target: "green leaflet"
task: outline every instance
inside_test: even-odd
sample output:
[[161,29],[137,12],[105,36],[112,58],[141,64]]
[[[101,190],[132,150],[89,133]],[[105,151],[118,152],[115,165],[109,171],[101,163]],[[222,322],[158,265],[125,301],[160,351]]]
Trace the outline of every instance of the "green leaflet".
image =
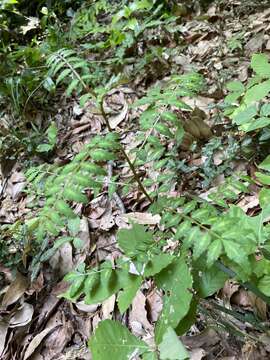
[[157,344],[160,344],[165,333],[168,327],[176,328],[179,323],[185,316],[188,312],[192,298],[192,293],[188,290],[192,288],[192,277],[188,267],[183,259],[176,259],[172,264],[155,276],[155,279],[158,287],[161,288],[167,292],[164,298],[163,310],[157,323],[155,331],[155,337]]
[[129,277],[129,281],[124,285],[123,286],[123,290],[119,292],[117,300],[119,310],[122,315],[128,308],[131,305],[132,301],[140,287],[142,282],[142,278],[139,276],[134,276],[130,275]]
[[212,295],[223,287],[225,282],[229,277],[223,272],[219,270],[216,266],[213,266],[209,268],[204,270],[203,269],[201,276],[198,277],[197,282],[195,285],[200,297],[205,298]]
[[268,59],[266,55],[264,54],[255,54],[252,56],[251,63],[251,67],[257,74],[263,78],[270,78],[270,64],[268,63]]
[[270,275],[266,275],[262,277],[259,281],[258,285],[258,289],[262,291],[266,296],[270,297]]
[[163,360],[182,360],[189,359],[189,354],[180,340],[177,336],[173,328],[169,326],[163,336],[162,340],[158,347],[159,349],[160,355],[160,359]]
[[65,201],[61,200],[57,200],[55,203],[55,208],[62,214],[68,217],[69,218],[75,217],[76,216],[69,206]]
[[260,163],[258,167],[263,170],[270,171],[270,155],[269,155],[263,160],[264,161]]
[[125,255],[132,257],[137,255],[139,253],[143,253],[143,254],[149,250],[149,246],[153,245],[153,235],[150,231],[146,233],[144,226],[137,224],[133,224],[132,229],[122,229],[118,232],[117,241],[121,249],[124,251]]
[[86,204],[88,203],[88,199],[87,196],[81,193],[80,190],[77,190],[73,188],[67,188],[69,187],[65,188],[63,193],[64,197],[68,200],[74,201],[80,203]]
[[262,100],[270,91],[270,80],[267,80],[259,84],[255,85],[247,90],[243,100],[245,104],[249,105],[250,103]]
[[172,263],[175,258],[174,256],[169,254],[164,253],[160,253],[162,254],[155,255],[148,261],[145,267],[143,275],[144,277],[148,277],[153,276],[157,274],[162,270]]
[[208,267],[211,267],[221,254],[223,249],[222,242],[221,240],[217,239],[218,240],[214,240],[210,245],[208,249],[207,258],[207,263]]
[[200,257],[208,248],[211,242],[211,237],[209,233],[207,231],[205,234],[201,234],[201,236],[196,239],[193,244],[193,258],[196,259]]
[[105,320],[100,322],[94,334],[90,339],[88,344],[91,351],[93,360],[118,360],[131,359],[134,355],[138,356],[150,350],[147,344],[130,333],[128,329],[119,322],[114,321],[110,320]]
[[96,161],[104,161],[113,160],[115,159],[115,155],[111,152],[109,152],[105,150],[102,149],[92,150],[91,155],[92,159]]
[[245,88],[243,84],[239,81],[234,81],[227,83],[227,85],[226,86],[229,91],[243,93],[245,90]]

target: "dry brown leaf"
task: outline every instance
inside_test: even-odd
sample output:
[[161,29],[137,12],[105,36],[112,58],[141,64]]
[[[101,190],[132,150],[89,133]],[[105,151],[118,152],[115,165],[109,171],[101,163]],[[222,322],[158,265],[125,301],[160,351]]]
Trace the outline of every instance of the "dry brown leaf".
[[14,328],[12,327],[17,327],[24,326],[29,323],[32,319],[32,318],[34,311],[34,306],[28,303],[24,303],[20,308],[16,310],[16,311],[13,315],[9,321],[9,327]]
[[120,217],[125,221],[129,223],[133,222],[144,225],[155,225],[159,224],[161,218],[160,215],[156,214],[157,215],[152,215],[151,213],[141,212],[131,212],[133,213],[122,214]]
[[195,348],[197,349],[193,349],[190,353],[190,360],[200,360],[206,355],[206,351],[204,349],[200,348]]
[[156,289],[155,289],[148,295],[146,299],[147,301],[147,305],[149,317],[150,318],[152,322],[156,322],[159,316],[163,306],[162,297],[162,296],[158,290]]
[[101,317],[105,320],[106,319],[110,319],[112,318],[112,314],[115,306],[116,297],[114,294],[111,296],[102,303],[102,310],[103,316]]
[[29,344],[24,355],[24,356],[23,360],[27,360],[34,352],[41,343],[44,338],[59,325],[57,325],[55,324],[54,326],[47,328],[42,331],[33,338]]
[[126,117],[128,113],[128,105],[126,101],[125,100],[123,107],[123,108],[119,114],[113,117],[110,117],[109,119],[110,127],[113,129],[115,129]]
[[28,279],[18,272],[17,271],[16,278],[13,283],[11,283],[6,292],[2,301],[2,306],[5,307],[15,303],[16,301],[20,299],[26,290],[28,286]]
[[4,321],[0,321],[0,359],[1,357],[1,356],[5,348],[6,337],[8,329],[8,323]]
[[72,245],[69,243],[64,243],[50,259],[49,263],[56,273],[61,277],[65,275],[73,269]]
[[88,305],[83,302],[84,301],[78,301],[80,302],[76,302],[75,306],[81,311],[83,312],[90,313],[95,313],[98,308],[101,305],[99,304],[94,304]]
[[145,306],[146,304],[146,299],[143,293],[139,290],[138,291],[134,299],[133,298],[132,307],[130,313],[129,320],[132,331],[135,335],[144,335],[146,330],[147,331],[151,330],[154,328],[153,327],[149,322],[147,318],[147,314]]

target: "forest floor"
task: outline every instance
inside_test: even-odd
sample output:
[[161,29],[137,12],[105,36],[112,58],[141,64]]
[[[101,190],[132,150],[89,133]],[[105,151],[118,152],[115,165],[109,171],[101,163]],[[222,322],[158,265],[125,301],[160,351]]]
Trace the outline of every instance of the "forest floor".
[[[154,326],[162,307],[162,296],[150,281],[146,282],[135,297],[129,310],[121,317],[116,312],[116,295],[99,304],[87,305],[80,301],[72,303],[60,297],[68,285],[61,278],[78,264],[88,259],[88,263],[118,258],[120,252],[116,245],[116,229],[125,228],[130,220],[146,225],[157,225],[160,217],[148,213],[149,201],[137,188],[124,195],[118,191],[117,185],[108,192],[108,184],[117,177],[117,184],[124,183],[131,173],[125,163],[120,167],[110,162],[107,167],[107,183],[102,193],[84,208],[78,206],[76,210],[81,216],[79,237],[84,245],[76,252],[70,243],[65,243],[49,260],[44,262],[36,279],[30,285],[27,273],[22,271],[14,278],[14,274],[4,263],[0,265],[4,285],[1,290],[0,352],[3,360],[45,360],[92,359],[86,343],[100,320],[115,318],[126,324],[133,333],[147,341],[153,336]],[[181,155],[188,170],[183,177],[180,191],[194,190],[197,195],[205,199],[224,182],[225,174],[233,174],[239,171],[246,176],[254,173],[255,165],[244,158],[236,156],[241,132],[233,133],[222,115],[220,105],[226,94],[225,84],[232,79],[244,82],[248,79],[251,54],[263,51],[270,54],[270,8],[261,9],[240,1],[228,1],[228,6],[221,9],[216,5],[210,6],[207,11],[185,17],[179,26],[184,46],[176,46],[172,37],[166,33],[153,35],[153,39],[161,35],[168,48],[174,48],[173,54],[168,61],[164,53],[158,60],[156,64],[140,74],[128,85],[122,85],[111,91],[106,97],[106,111],[109,115],[110,124],[120,135],[122,144],[128,153],[142,145],[136,137],[139,116],[144,108],[144,104],[135,108],[130,105],[143,96],[148,88],[157,86],[166,80],[172,69],[183,72],[196,71],[203,75],[207,83],[207,90],[193,99],[183,99],[189,105],[199,107],[206,123],[212,128],[213,138],[206,147],[203,142],[195,151],[183,151]],[[255,329],[247,320],[249,314],[259,314],[262,323],[267,324],[269,320],[267,305],[236,282],[228,280],[222,290],[212,295],[207,303],[203,301],[196,321],[187,334],[181,338],[191,355],[192,360],[206,359],[211,360],[270,359],[270,336]],[[54,164],[64,164],[94,135],[104,133],[104,120],[90,101],[81,109],[77,98],[67,99],[60,93],[54,106],[57,111],[55,118],[58,129],[57,147],[53,160]],[[31,213],[31,195],[25,191],[26,181],[22,162],[16,162],[4,188],[2,181],[2,196],[0,214],[1,224],[12,224]],[[239,193],[235,203],[250,215],[256,214],[259,204],[259,184],[254,184],[249,194]],[[10,243],[10,253],[14,252],[14,257],[22,254]],[[228,314],[218,311],[214,304],[230,310]],[[147,166],[139,168],[141,173],[150,171]]]

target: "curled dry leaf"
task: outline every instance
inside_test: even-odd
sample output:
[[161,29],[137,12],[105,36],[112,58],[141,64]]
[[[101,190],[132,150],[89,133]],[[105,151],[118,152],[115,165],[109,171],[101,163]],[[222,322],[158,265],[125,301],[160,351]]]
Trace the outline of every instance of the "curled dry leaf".
[[84,301],[80,301],[75,304],[76,308],[79,308],[77,309],[83,312],[90,313],[95,313],[100,305],[101,304],[94,304],[88,305],[83,302]]
[[126,101],[125,100],[123,108],[119,114],[115,116],[110,118],[109,120],[110,126],[113,130],[114,129],[126,118],[128,111],[128,105]]
[[32,317],[34,312],[34,308],[31,304],[27,303],[24,303],[14,314],[11,318],[9,322],[9,327],[13,328],[16,327],[24,326],[29,323],[32,319]]
[[16,301],[20,299],[26,290],[28,286],[28,279],[18,272],[14,281],[14,282],[11,283],[6,292],[2,301],[2,306],[5,307],[15,303]]

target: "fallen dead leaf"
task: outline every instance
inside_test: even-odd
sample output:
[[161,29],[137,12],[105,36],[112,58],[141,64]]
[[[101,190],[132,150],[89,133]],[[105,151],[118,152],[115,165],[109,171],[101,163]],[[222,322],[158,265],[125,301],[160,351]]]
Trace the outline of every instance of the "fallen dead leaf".
[[11,283],[6,292],[2,301],[2,306],[5,307],[15,303],[18,299],[19,300],[26,290],[28,286],[28,279],[18,272],[17,271],[16,277],[13,283]]
[[9,327],[14,328],[12,327],[17,327],[24,326],[29,323],[32,319],[32,318],[34,311],[34,306],[28,303],[24,303],[15,313],[11,318],[9,322]]
[[190,353],[190,360],[200,360],[206,355],[206,351],[204,349],[200,348],[195,348],[197,349],[193,349]]
[[138,291],[134,299],[133,298],[132,307],[130,313],[129,320],[132,331],[135,335],[137,334],[144,335],[145,331],[150,331],[153,327],[149,322],[147,318],[147,314],[145,304],[146,306],[146,298],[143,293],[139,290]]
[[109,120],[110,126],[113,130],[114,129],[126,118],[128,111],[128,105],[126,101],[125,100],[123,108],[119,114],[113,117],[110,117]]
[[0,359],[1,357],[1,356],[5,348],[6,337],[8,329],[8,323],[4,321],[0,321]]
[[112,318],[112,314],[115,306],[116,297],[114,294],[111,296],[102,303],[102,307],[103,319],[110,319]]
[[24,355],[24,356],[23,360],[27,360],[35,351],[41,343],[44,338],[52,331],[58,326],[61,326],[59,325],[54,325],[54,326],[46,328],[34,337],[29,344]]
[[135,212],[131,212],[133,213],[122,214],[120,217],[125,221],[129,223],[133,222],[144,225],[155,225],[159,224],[161,218],[160,215],[156,214],[157,215],[152,215],[151,213]]

